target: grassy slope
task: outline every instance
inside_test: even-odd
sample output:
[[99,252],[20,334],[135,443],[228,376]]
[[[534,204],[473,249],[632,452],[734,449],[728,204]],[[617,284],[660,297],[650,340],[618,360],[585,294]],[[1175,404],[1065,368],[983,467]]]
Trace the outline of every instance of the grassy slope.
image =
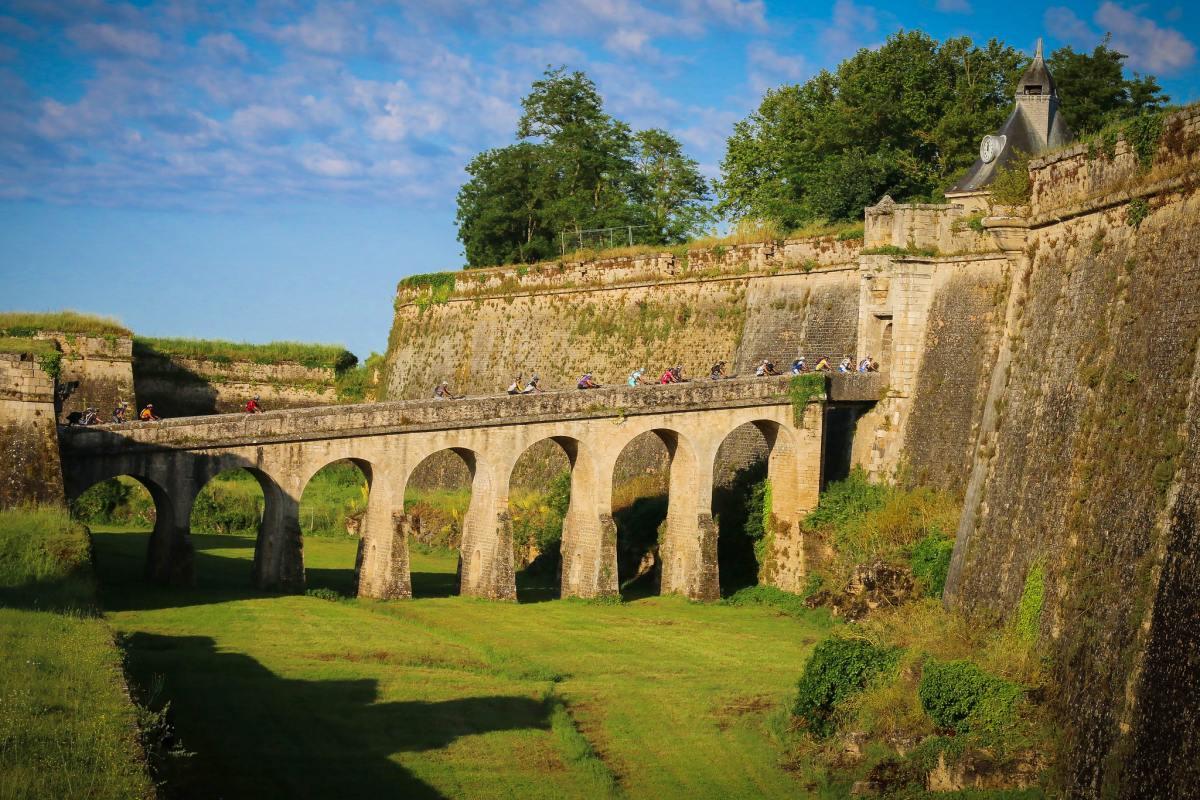
[[40,312],[0,311],[0,332],[8,332],[17,336],[28,336],[37,331],[49,331],[80,334],[130,336],[131,331],[114,318],[67,310],[58,312]]
[[260,344],[214,340],[180,338],[142,337],[135,337],[134,345],[138,353],[143,355],[162,354],[190,358],[225,362],[236,361],[247,361],[260,364],[273,364],[285,362],[293,362],[312,367],[342,368],[353,365],[355,359],[341,345],[319,344],[288,341],[279,341]]
[[[808,651],[826,633],[818,622],[778,616],[767,609],[691,604],[675,598],[655,598],[615,607],[573,601],[505,604],[445,596],[454,585],[452,557],[413,553],[414,590],[428,596],[409,602],[330,602],[310,597],[265,597],[246,590],[253,540],[228,536],[196,536],[200,589],[168,591],[147,587],[138,580],[145,544],[144,534],[106,533],[95,539],[112,624],[130,638],[132,668],[141,681],[162,674],[185,746],[198,753],[174,776],[177,796],[265,797],[360,796],[386,785],[396,796],[427,797],[724,797],[794,796],[802,789],[779,764],[781,750],[769,733],[775,708],[785,707]],[[355,544],[325,538],[305,542],[310,584],[348,591]]]
[[87,561],[87,540],[83,529],[72,526],[61,511],[10,511],[0,513],[0,800],[32,798],[132,798],[153,796],[136,740],[136,712],[125,692],[120,655],[105,622],[92,615],[93,583]]

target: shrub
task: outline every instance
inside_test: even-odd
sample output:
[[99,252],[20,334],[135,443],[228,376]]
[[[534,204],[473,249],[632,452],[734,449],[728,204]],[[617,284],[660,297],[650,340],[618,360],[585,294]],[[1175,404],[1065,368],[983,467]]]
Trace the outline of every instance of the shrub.
[[1136,229],[1139,228],[1141,223],[1149,216],[1150,210],[1148,201],[1144,198],[1136,198],[1129,203],[1126,209],[1126,220],[1128,225]]
[[945,536],[939,528],[934,527],[914,546],[910,562],[913,575],[924,583],[929,596],[940,596],[943,592],[954,545],[954,539]]
[[789,616],[798,616],[813,615],[814,611],[805,605],[804,596],[791,593],[769,585],[757,585],[743,588],[721,601],[727,605],[736,607],[755,606],[766,606],[776,609]]
[[887,495],[887,490],[885,486],[870,483],[864,470],[860,467],[855,467],[845,480],[831,482],[821,496],[817,507],[805,517],[805,526],[812,529],[828,526],[841,526],[862,515],[883,506]]
[[322,587],[320,588],[310,588],[305,591],[306,596],[333,602],[337,602],[345,599],[340,593],[332,589]]
[[1019,206],[1027,204],[1030,198],[1032,188],[1029,173],[1029,155],[1018,151],[1011,163],[999,169],[992,183],[991,198],[994,203],[1005,206]]
[[923,708],[933,722],[940,728],[958,732],[999,733],[1015,720],[1015,708],[1022,695],[1022,689],[1012,682],[990,675],[968,660],[957,660],[943,663],[932,661],[925,664],[917,692]]
[[875,677],[893,668],[897,663],[900,651],[896,648],[881,648],[863,640],[829,638],[815,648],[798,684],[798,692],[793,713],[814,737],[824,738],[833,733],[836,727],[834,714],[839,703],[861,690]]

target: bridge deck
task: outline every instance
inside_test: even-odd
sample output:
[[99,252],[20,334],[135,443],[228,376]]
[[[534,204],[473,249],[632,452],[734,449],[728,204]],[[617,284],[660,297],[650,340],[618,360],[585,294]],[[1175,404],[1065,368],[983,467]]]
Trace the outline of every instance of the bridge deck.
[[[61,439],[63,450],[82,454],[128,447],[182,449],[376,435],[400,431],[438,430],[586,418],[622,417],[716,408],[733,408],[790,402],[788,377],[715,381],[701,380],[678,384],[549,392],[516,396],[502,395],[464,398],[457,400],[423,400],[327,406],[273,411],[260,414],[239,413],[166,419],[155,423],[135,422],[63,429]],[[886,386],[886,375],[833,374],[827,377],[827,398],[832,402],[869,402],[879,399]]]

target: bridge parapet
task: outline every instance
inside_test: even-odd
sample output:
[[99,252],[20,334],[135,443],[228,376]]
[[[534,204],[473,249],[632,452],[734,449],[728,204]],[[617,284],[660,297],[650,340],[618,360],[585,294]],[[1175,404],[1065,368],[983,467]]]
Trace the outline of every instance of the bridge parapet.
[[[567,419],[628,417],[677,411],[747,407],[772,402],[789,403],[789,377],[716,381],[698,380],[681,384],[607,388],[510,396],[504,395],[445,400],[430,400],[330,406],[275,411],[251,416],[243,413],[169,419],[154,423],[135,422],[63,430],[63,450],[73,453],[106,452],[115,449],[202,449],[206,447],[378,435],[383,433],[523,424]],[[832,402],[859,402],[877,400],[886,381],[882,375],[835,374],[827,377],[827,394]]]

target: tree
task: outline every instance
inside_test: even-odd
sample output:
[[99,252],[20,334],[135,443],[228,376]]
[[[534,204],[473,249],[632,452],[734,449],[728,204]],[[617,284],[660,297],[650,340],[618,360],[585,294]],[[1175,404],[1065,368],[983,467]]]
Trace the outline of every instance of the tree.
[[459,190],[457,220],[468,263],[473,266],[487,266],[544,259],[557,251],[556,232],[547,229],[546,206],[549,201],[547,189],[550,184],[549,165],[542,145],[520,143],[506,147],[485,151],[469,162],[466,171],[473,177]]
[[1057,85],[1061,111],[1068,124],[1076,134],[1095,132],[1109,123],[1164,106],[1169,100],[1153,75],[1141,76],[1136,73],[1128,80],[1124,75],[1124,65],[1127,55],[1109,47],[1110,36],[1106,35],[1090,54],[1076,52],[1069,46],[1054,51],[1047,61]]
[[964,36],[940,43],[922,32],[901,32],[891,35],[879,50],[861,50],[832,73],[823,70],[801,86],[786,86],[768,92],[756,112],[737,124],[728,142],[718,186],[718,210],[734,218],[759,218],[790,229],[816,219],[836,220],[858,217],[863,206],[888,193],[900,199],[934,199],[973,160],[980,134],[997,128],[1012,105],[1012,90],[1024,59],[1018,52],[994,40],[981,48]]
[[683,240],[706,220],[708,191],[695,161],[685,155],[679,142],[662,130],[633,133],[627,124],[608,115],[596,87],[584,73],[549,68],[522,101],[523,111],[516,133],[523,142],[479,154],[466,168],[471,178],[459,191],[457,221],[469,266],[481,266],[547,258],[558,252],[561,232],[631,225],[649,225],[655,233],[647,239],[657,243]]
[[696,161],[684,154],[681,143],[662,129],[650,129],[636,133],[634,158],[640,180],[639,201],[653,227],[653,242],[658,243],[676,243],[685,241],[701,232],[711,220],[708,188]]

